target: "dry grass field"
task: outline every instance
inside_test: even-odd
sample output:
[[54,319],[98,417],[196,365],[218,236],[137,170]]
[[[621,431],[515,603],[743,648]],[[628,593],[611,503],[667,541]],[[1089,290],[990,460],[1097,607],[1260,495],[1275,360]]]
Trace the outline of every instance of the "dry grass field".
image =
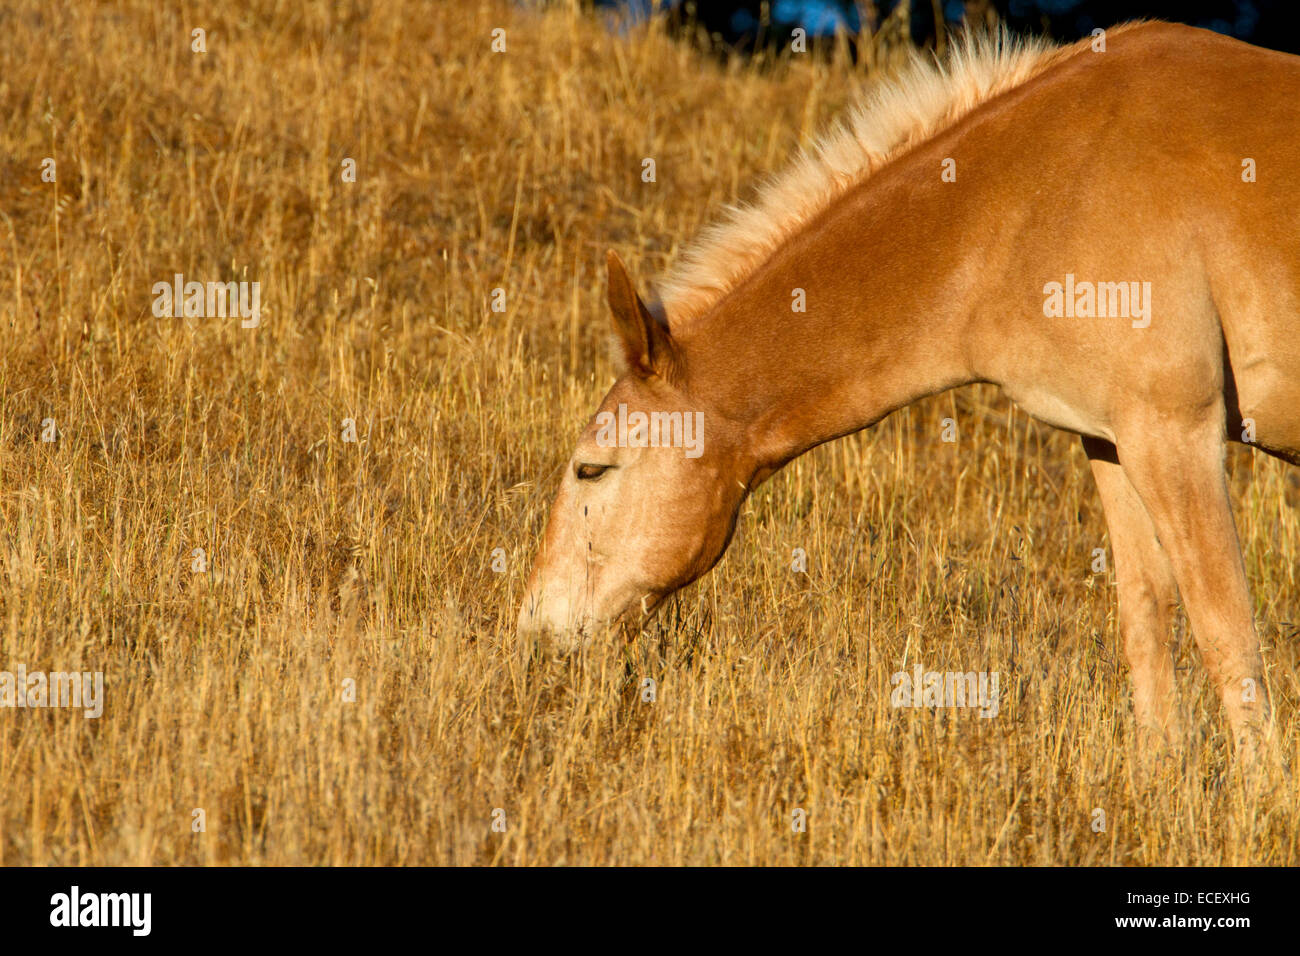
[[[751,498],[728,556],[630,645],[603,644],[568,659],[542,659],[514,640],[513,623],[550,498],[579,429],[611,382],[603,252],[615,247],[647,286],[721,204],[743,198],[898,58],[888,43],[866,56],[732,64],[655,30],[620,36],[570,6],[533,10],[503,2],[189,3],[11,0],[0,20],[0,670],[103,671],[104,713],[97,721],[74,709],[0,709],[0,864],[1298,864],[1300,799],[1280,768],[1250,782],[1232,770],[1224,724],[1189,635],[1179,631],[1178,685],[1190,727],[1186,757],[1140,773],[1110,573],[1092,573],[1093,549],[1108,546],[1102,512],[1078,440],[1031,422],[990,387],[948,393],[795,462]],[[1294,469],[1241,450],[1230,460],[1235,498],[1284,750],[1300,767],[1300,513]],[[889,707],[890,675],[919,663],[926,669],[999,672],[999,714]],[[186,280],[261,282],[261,325],[245,329],[239,318],[154,316],[154,283]],[[806,550],[807,573],[791,571],[793,548]],[[942,442],[940,421],[952,417],[959,440]],[[645,157],[656,159],[656,183],[640,180]],[[493,29],[505,29],[506,52],[491,51]]]

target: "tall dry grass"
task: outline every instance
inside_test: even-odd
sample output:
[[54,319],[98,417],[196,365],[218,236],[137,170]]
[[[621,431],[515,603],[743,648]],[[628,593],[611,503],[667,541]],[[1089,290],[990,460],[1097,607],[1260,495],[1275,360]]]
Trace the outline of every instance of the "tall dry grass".
[[[601,261],[614,246],[645,279],[663,268],[713,209],[777,167],[894,57],[881,48],[870,65],[802,58],[762,69],[706,56],[653,30],[620,37],[569,7],[533,11],[505,3],[104,3],[15,0],[0,20],[0,669],[104,670],[108,686],[101,720],[67,710],[0,710],[0,861],[7,864],[842,863],[1092,864],[1297,863],[1298,800],[1289,780],[1266,797],[1231,774],[1219,710],[1184,632],[1177,678],[1193,728],[1186,762],[1139,775],[1110,575],[1091,574],[1092,549],[1106,546],[1105,525],[1077,443],[1027,420],[988,388],[943,395],[795,463],[753,497],[727,559],[632,646],[601,646],[569,661],[534,660],[511,636],[532,549],[571,442],[611,379]],[[1279,723],[1296,757],[1299,522],[1283,466],[1244,454],[1233,457],[1233,480]],[[918,661],[930,670],[999,671],[1003,691],[998,718],[888,707],[889,675]],[[154,318],[152,286],[179,271],[188,279],[261,281],[262,326],[244,330],[237,319]],[[957,444],[939,441],[942,418],[960,423]],[[808,552],[808,574],[789,571],[794,547]],[[640,182],[642,158],[657,160],[657,183]],[[193,28],[206,29],[207,54],[190,51]],[[342,442],[342,419],[355,418],[359,442]],[[40,181],[43,158],[57,160],[57,182]],[[490,52],[495,27],[506,29],[507,52]],[[807,811],[807,832],[791,832],[794,808]],[[506,289],[506,312],[490,311],[493,289]],[[208,554],[208,572],[191,571],[195,547]],[[40,441],[43,420],[56,421],[58,441]],[[342,182],[343,159],[356,160],[357,182]],[[657,700],[641,701],[643,679],[657,681]]]

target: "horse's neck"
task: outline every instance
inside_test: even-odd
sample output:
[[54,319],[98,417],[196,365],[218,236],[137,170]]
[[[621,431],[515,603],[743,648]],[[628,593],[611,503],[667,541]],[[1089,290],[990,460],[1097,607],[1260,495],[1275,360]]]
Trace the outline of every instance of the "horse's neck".
[[[963,341],[971,291],[960,275],[968,263],[955,256],[946,263],[936,251],[933,230],[886,215],[880,191],[855,190],[794,238],[690,328],[692,365],[711,404],[750,431],[760,479],[817,444],[857,431],[916,400],[974,380]],[[795,311],[801,289],[806,312]]]

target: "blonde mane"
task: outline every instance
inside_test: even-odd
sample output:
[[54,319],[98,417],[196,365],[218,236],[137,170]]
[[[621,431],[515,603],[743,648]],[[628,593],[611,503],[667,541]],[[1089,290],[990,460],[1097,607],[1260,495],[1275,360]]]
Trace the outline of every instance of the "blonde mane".
[[678,328],[704,314],[772,254],[786,240],[851,187],[862,182],[884,164],[949,127],[983,103],[1004,92],[1021,85],[1090,42],[1061,46],[1041,38],[1013,38],[1003,29],[994,34],[968,34],[958,40],[944,65],[915,53],[897,78],[882,84],[807,150],[802,150],[791,166],[761,187],[752,203],[727,208],[721,221],[707,228],[682,254],[676,265],[656,286],[671,327]]

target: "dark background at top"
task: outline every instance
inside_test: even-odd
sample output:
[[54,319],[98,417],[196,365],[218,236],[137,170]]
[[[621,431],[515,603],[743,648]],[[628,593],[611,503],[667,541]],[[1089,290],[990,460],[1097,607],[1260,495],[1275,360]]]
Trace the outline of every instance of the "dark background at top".
[[[991,6],[1015,33],[1041,33],[1063,42],[1089,35],[1095,27],[1108,27],[1132,19],[1149,18],[1181,22],[1209,29],[1264,47],[1300,54],[1300,0],[985,0],[938,0],[942,18],[947,29],[959,28],[969,11]],[[801,25],[813,38],[833,35],[837,25],[855,35],[861,27],[858,8],[849,0],[771,0],[766,4],[754,0],[607,0],[595,0],[598,6],[620,8],[637,19],[645,16],[653,6],[671,8],[675,22],[703,27],[725,49],[746,52],[763,45],[780,46],[788,44],[790,30]],[[912,38],[918,45],[933,45],[936,34],[935,0],[876,0],[879,22],[901,3],[909,3]],[[764,5],[768,8],[769,25],[761,24]]]

